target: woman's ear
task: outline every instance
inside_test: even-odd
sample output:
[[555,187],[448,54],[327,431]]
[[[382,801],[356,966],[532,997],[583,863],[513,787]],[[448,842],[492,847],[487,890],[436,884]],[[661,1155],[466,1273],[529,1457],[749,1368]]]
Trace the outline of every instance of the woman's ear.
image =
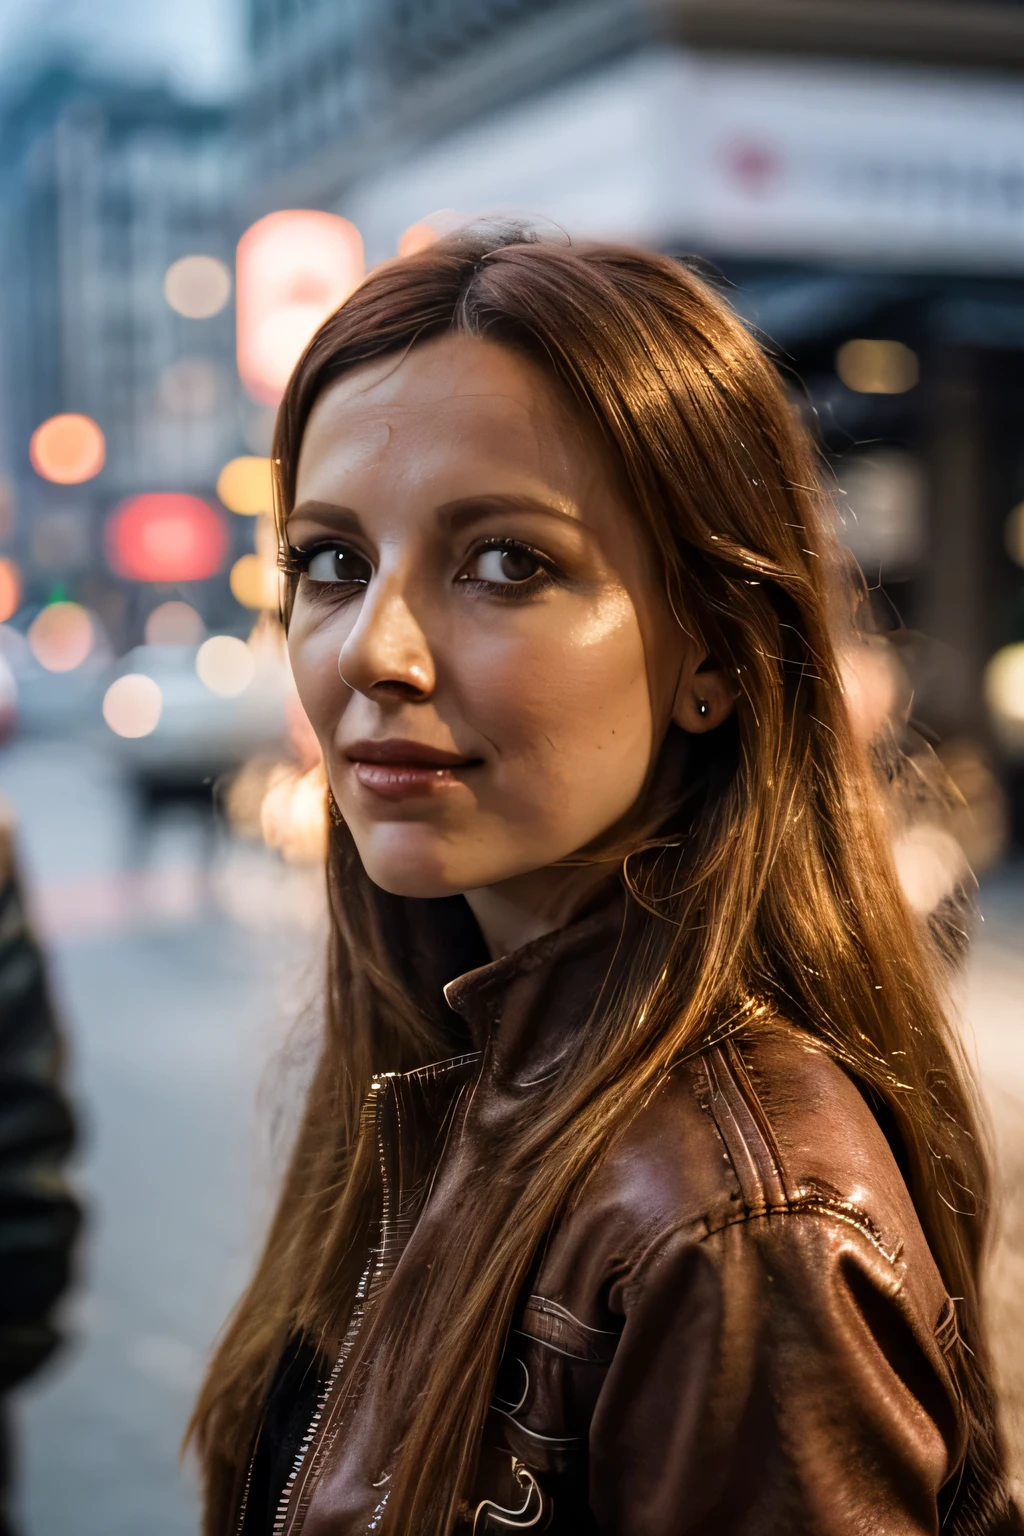
[[673,722],[684,731],[697,734],[715,729],[733,712],[737,696],[735,684],[727,672],[717,666],[713,659],[705,655],[696,659],[696,664],[685,666],[677,687],[672,714]]

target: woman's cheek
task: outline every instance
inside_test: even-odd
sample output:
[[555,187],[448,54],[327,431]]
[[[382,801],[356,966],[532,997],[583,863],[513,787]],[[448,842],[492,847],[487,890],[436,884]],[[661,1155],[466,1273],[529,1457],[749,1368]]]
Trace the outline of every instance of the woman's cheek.
[[545,797],[563,814],[566,795],[585,789],[601,804],[636,796],[644,782],[652,751],[652,721],[643,642],[632,606],[617,602],[606,605],[604,613],[589,613],[581,623],[529,636],[531,644],[466,650],[476,661],[469,702],[472,716],[482,733],[498,745],[507,773],[522,778],[516,788],[527,798]]
[[292,672],[300,701],[326,755],[344,706],[347,691],[341,678],[337,662],[342,638],[334,634],[330,625],[310,625],[303,614],[298,612],[289,630],[288,646]]

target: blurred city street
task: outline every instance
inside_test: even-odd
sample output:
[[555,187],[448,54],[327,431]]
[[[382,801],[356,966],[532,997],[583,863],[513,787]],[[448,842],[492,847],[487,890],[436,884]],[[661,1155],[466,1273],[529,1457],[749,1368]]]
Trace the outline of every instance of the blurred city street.
[[61,1355],[19,1398],[22,1524],[36,1536],[185,1536],[197,1527],[192,1478],[178,1467],[178,1448],[207,1349],[243,1282],[263,1207],[258,1169],[266,1166],[276,1097],[266,1069],[301,1010],[309,949],[310,896],[264,854],[234,862],[224,848],[207,861],[201,822],[172,821],[155,842],[145,869],[128,870],[118,861],[131,841],[123,794],[106,757],[88,746],[42,742],[15,746],[0,754],[0,788],[21,814],[23,855],[41,927],[50,940],[56,987],[68,1027],[72,1091],[83,1122],[77,1178],[89,1215],[78,1290],[66,1310],[68,1343]]

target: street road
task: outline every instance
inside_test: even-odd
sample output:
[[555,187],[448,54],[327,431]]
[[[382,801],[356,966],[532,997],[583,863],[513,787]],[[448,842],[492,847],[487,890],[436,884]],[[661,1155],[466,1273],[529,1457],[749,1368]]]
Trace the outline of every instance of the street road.
[[46,1373],[20,1393],[21,1527],[27,1536],[188,1536],[196,1530],[197,1509],[192,1476],[179,1466],[178,1448],[209,1344],[242,1284],[266,1205],[267,1172],[274,1167],[271,1130],[289,1071],[301,1071],[302,1041],[293,1028],[316,989],[309,924],[315,911],[316,885],[252,849],[209,851],[202,827],[187,818],[160,828],[144,868],[125,869],[124,860],[137,852],[124,793],[102,754],[65,743],[17,743],[0,754],[0,788],[20,815],[23,860],[40,926],[46,933],[69,1040],[72,1090],[82,1119],[82,1148],[76,1175],[89,1214],[78,1293],[67,1309],[68,1345]]
[[[107,759],[96,746],[25,741],[0,751],[0,788],[20,814],[24,860],[41,926],[47,935],[70,1041],[72,1087],[83,1120],[83,1142],[76,1175],[90,1214],[78,1292],[67,1310],[69,1344],[45,1374],[18,1395],[23,1536],[194,1536],[198,1512],[191,1473],[178,1464],[178,1446],[210,1342],[245,1277],[276,1165],[270,1130],[297,1092],[315,1033],[318,884],[315,876],[283,869],[265,854],[228,844],[212,849],[196,823],[168,822],[146,850],[132,834],[130,808]],[[966,1011],[997,1127],[1002,1161],[1018,1190],[1024,1183],[1024,882],[1024,872],[990,881],[982,896],[985,916],[966,986]],[[997,1269],[998,1354],[1012,1395],[1018,1475],[1024,1476],[1024,1218],[1011,1203]]]

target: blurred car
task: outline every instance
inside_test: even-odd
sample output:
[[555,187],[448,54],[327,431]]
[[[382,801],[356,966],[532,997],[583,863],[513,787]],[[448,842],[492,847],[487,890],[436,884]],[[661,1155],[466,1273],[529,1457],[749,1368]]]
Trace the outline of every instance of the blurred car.
[[[176,645],[142,645],[123,656],[118,666],[118,677],[108,690],[103,704],[109,747],[146,809],[154,810],[167,801],[210,798],[215,783],[257,754],[280,749],[285,739],[287,702],[294,688],[284,655],[270,646],[251,652],[251,676],[240,686],[245,674],[227,679],[234,692],[216,691],[201,677],[203,647]],[[142,702],[133,712],[131,691],[122,685],[131,678]],[[148,679],[160,692],[138,687],[137,679]],[[244,642],[234,641],[238,661]]]

